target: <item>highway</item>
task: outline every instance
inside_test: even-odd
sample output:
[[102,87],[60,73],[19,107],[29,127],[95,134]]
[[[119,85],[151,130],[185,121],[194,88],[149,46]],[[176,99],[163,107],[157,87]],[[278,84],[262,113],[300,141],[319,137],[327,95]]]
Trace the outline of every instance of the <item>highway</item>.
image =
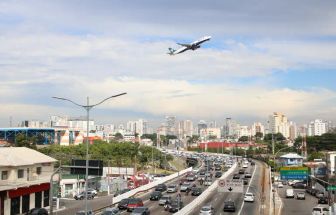
[[[243,193],[229,193],[227,192],[223,193],[219,193],[216,191],[205,200],[203,204],[195,208],[195,210],[190,214],[198,214],[202,206],[208,205],[212,205],[215,210],[215,214],[224,214],[223,210],[224,206],[224,202],[230,200],[235,202],[236,208],[236,212],[229,214],[250,215],[257,214],[261,214],[265,215],[269,214],[269,209],[268,211],[269,206],[265,206],[263,210],[261,207],[261,196],[264,196],[263,198],[265,203],[270,200],[267,197],[269,193],[269,186],[264,185],[264,195],[262,195],[263,193],[262,183],[266,184],[268,182],[263,179],[268,173],[264,164],[260,162],[256,162],[256,165],[254,166],[249,165],[246,171],[252,173],[252,177],[249,182],[249,186],[245,185],[244,188],[244,193],[248,190],[255,194],[256,198],[254,203],[244,203],[243,198],[244,194]],[[229,176],[229,178],[232,178],[233,174],[238,173],[238,168],[234,173]]]

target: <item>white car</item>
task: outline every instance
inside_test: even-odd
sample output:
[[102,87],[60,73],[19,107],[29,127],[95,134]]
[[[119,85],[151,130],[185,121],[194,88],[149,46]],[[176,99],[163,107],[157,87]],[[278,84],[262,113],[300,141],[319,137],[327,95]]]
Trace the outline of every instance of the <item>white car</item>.
[[208,205],[209,206],[203,206],[200,211],[199,215],[213,215],[214,213],[214,208],[212,206]]
[[210,179],[206,179],[204,183],[205,186],[210,186],[212,184],[212,180]]
[[294,198],[294,190],[292,189],[287,189],[286,192],[286,198]]
[[248,165],[247,164],[243,164],[242,168],[243,167],[244,168],[248,168]]
[[177,192],[177,185],[176,185],[172,184],[174,185],[169,185],[167,188],[167,193],[173,193]]
[[277,187],[279,188],[283,188],[285,186],[281,183],[283,182],[278,182]]
[[246,193],[244,197],[244,202],[254,202],[254,200],[255,198],[253,193]]
[[325,206],[319,205],[318,205],[314,207],[312,211],[312,215],[331,215],[329,208]]

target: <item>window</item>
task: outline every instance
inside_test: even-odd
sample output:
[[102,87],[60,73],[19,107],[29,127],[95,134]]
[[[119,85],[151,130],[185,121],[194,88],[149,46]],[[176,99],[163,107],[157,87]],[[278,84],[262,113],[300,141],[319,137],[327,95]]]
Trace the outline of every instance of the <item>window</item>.
[[2,171],[1,174],[1,180],[7,180],[8,178],[8,171]]
[[36,172],[39,176],[41,174],[42,168],[43,167],[38,167],[36,168]]
[[23,169],[19,169],[18,172],[18,178],[23,178],[24,176],[24,170]]

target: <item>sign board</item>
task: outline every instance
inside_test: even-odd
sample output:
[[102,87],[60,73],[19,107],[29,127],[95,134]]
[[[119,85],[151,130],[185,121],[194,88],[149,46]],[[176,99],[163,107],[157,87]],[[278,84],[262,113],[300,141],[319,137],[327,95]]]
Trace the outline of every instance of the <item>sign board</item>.
[[281,167],[280,170],[280,175],[282,180],[304,180],[308,178],[308,167]]
[[[102,176],[103,172],[103,161],[101,160],[89,160],[88,163],[88,175]],[[72,159],[70,173],[72,174],[81,175],[85,175],[86,173],[86,160]]]
[[330,185],[332,186],[328,186],[327,189],[329,191],[335,191],[336,189],[336,185]]
[[243,193],[244,191],[244,187],[243,182],[242,180],[226,179],[220,179],[222,180],[218,180],[218,192],[226,192],[239,193]]

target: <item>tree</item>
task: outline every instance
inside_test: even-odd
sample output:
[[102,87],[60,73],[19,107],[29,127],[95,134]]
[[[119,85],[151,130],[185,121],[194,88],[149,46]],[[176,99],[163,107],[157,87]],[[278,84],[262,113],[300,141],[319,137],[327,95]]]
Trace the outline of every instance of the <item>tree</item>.
[[249,139],[249,137],[247,136],[242,136],[237,140],[240,142],[247,142]]
[[314,152],[310,153],[308,157],[308,161],[313,161],[315,159],[320,159],[324,158],[324,154],[320,152]]
[[34,137],[28,137],[24,134],[19,133],[19,134],[16,135],[15,140],[15,146],[20,147],[26,147],[36,149],[36,138]]
[[256,132],[255,136],[256,140],[261,140],[263,137],[263,133],[261,132]]
[[123,135],[122,134],[118,132],[118,133],[115,134],[114,137],[115,135],[114,139],[117,140],[122,140],[123,139]]

